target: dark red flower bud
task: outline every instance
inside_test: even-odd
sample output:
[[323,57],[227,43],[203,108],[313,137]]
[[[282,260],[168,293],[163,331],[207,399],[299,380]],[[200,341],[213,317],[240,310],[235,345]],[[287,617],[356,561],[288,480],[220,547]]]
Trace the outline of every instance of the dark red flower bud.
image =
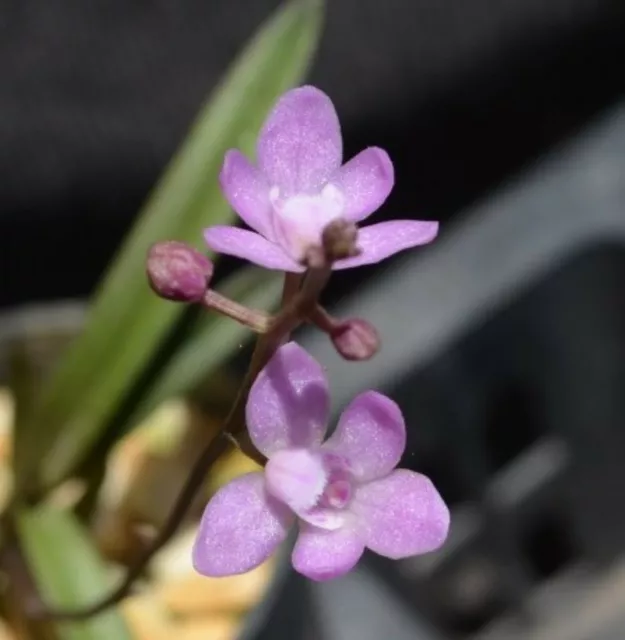
[[380,341],[378,333],[374,326],[365,320],[360,318],[354,318],[342,321],[332,330],[331,337],[333,344],[342,357],[348,360],[357,361],[368,360],[376,354],[380,346]]
[[197,302],[204,296],[213,274],[214,267],[211,260],[193,247],[182,242],[174,241],[167,241],[154,244],[149,250],[147,260],[147,274],[151,287],[159,296],[169,300],[184,302]]

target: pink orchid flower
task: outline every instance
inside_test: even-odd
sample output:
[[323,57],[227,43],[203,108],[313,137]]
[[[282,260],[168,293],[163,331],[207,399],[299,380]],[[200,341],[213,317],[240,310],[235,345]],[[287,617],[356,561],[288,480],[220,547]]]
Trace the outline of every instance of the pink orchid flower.
[[297,520],[299,533],[292,555],[293,566],[300,573],[314,580],[327,580],[343,575],[353,568],[366,548],[384,556],[396,559],[432,551],[441,546],[447,536],[450,517],[444,502],[428,477],[405,469],[395,469],[405,449],[406,435],[403,417],[397,405],[385,396],[371,390],[357,396],[342,414],[335,432],[323,443],[329,416],[328,382],[322,368],[304,349],[292,342],[281,347],[258,377],[251,390],[246,410],[248,428],[253,443],[268,459],[265,470],[240,476],[220,489],[206,506],[193,550],[193,565],[199,573],[209,576],[222,576],[246,572],[266,560],[284,539]]
[[[380,148],[369,147],[342,166],[342,136],[337,114],[329,97],[314,86],[305,86],[286,92],[277,103],[262,128],[257,145],[257,168],[237,150],[227,151],[220,176],[221,188],[230,205],[253,231],[230,226],[215,226],[205,230],[206,242],[214,251],[242,258],[266,268],[295,272],[304,271],[302,262],[309,247],[320,246],[322,231],[329,222],[340,218],[356,223],[364,220],[384,203],[394,185],[394,169],[388,154]],[[400,251],[430,242],[436,237],[438,222],[397,220],[372,225],[360,229],[357,244],[361,251],[360,255],[335,262],[334,269],[340,269],[376,263]]]

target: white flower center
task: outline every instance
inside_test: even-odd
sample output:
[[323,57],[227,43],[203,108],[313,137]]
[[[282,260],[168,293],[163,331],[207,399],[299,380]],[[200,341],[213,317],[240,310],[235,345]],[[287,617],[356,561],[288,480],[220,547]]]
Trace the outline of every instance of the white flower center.
[[292,258],[298,261],[303,259],[309,246],[320,246],[322,230],[331,222],[341,217],[344,209],[344,197],[341,191],[335,186],[327,183],[319,193],[314,195],[300,194],[284,198],[277,186],[272,187],[269,194],[274,213],[274,231],[277,241]]
[[289,506],[296,512],[309,509],[316,505],[326,486],[328,475],[320,456],[316,456],[306,449],[286,449],[275,453],[268,461],[265,468],[265,475],[268,491],[274,496]]
[[342,460],[331,454],[303,449],[286,449],[272,455],[265,468],[266,488],[271,495],[288,505],[299,517],[313,525],[328,530],[337,529],[344,524],[353,495],[353,483],[351,475]]

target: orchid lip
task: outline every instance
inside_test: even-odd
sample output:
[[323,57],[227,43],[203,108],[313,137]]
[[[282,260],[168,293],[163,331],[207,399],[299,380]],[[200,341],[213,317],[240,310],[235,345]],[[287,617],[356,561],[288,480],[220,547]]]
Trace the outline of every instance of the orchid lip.
[[327,481],[324,489],[313,508],[298,514],[302,519],[319,528],[329,530],[334,530],[342,527],[350,516],[350,506],[355,488],[352,480],[346,468],[337,464],[335,457],[324,455],[324,461],[327,472]]
[[353,481],[344,460],[340,457],[330,453],[305,449],[284,449],[270,457],[265,470],[266,485],[269,493],[291,508],[300,518],[320,528],[331,530],[338,528],[344,524],[354,492]]
[[346,480],[340,480],[332,483],[329,483],[322,497],[327,502],[329,506],[336,508],[342,508],[346,507],[350,500],[352,495],[352,491],[351,484]]

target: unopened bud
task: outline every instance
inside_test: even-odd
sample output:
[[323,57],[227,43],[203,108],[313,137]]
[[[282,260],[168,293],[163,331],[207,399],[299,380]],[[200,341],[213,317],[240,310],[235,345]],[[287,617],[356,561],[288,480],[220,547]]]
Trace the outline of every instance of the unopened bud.
[[341,322],[332,330],[331,337],[333,343],[336,349],[342,357],[348,360],[357,361],[368,360],[376,354],[380,345],[380,341],[378,333],[374,326],[370,323],[363,319],[357,318],[353,318]]
[[213,262],[193,247],[182,242],[174,241],[166,241],[154,244],[149,250],[147,260],[147,274],[151,287],[159,296],[170,300],[184,302],[194,302],[199,300],[204,296],[213,274]]
[[322,235],[322,242],[324,251],[328,260],[332,262],[354,256],[359,255],[360,251],[356,245],[358,230],[356,224],[343,219],[338,219],[329,223],[324,229]]

